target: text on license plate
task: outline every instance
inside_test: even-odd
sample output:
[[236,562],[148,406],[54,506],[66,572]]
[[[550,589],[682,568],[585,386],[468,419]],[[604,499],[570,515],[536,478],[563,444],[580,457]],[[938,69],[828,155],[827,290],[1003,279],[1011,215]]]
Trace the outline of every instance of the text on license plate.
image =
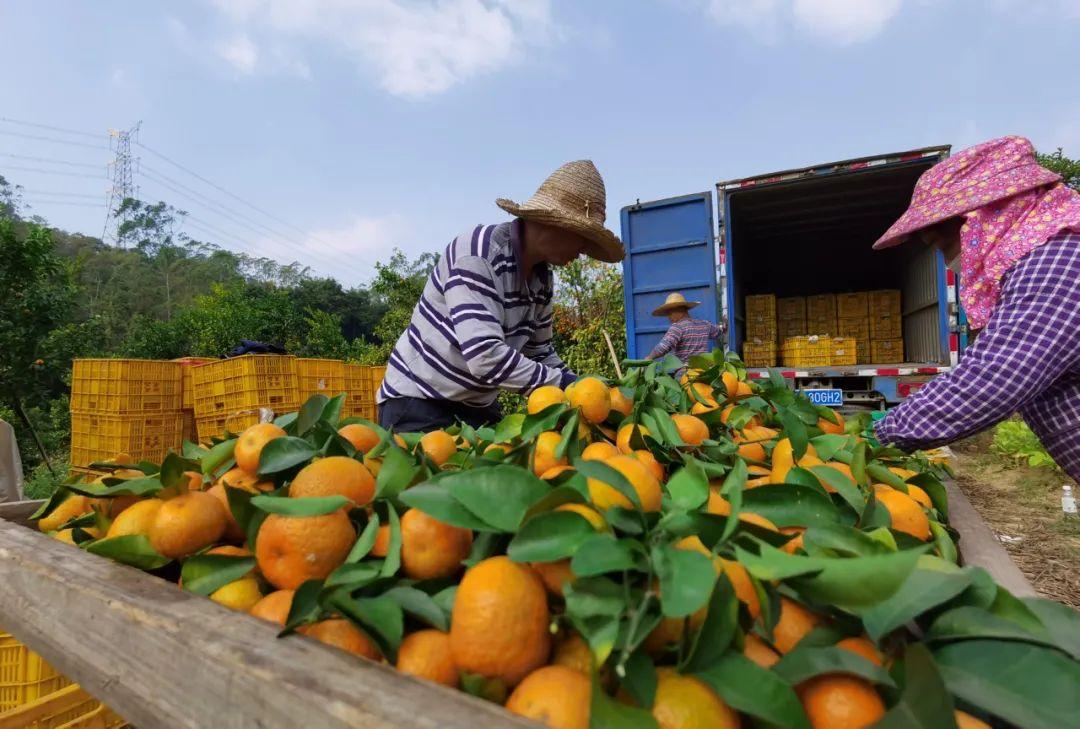
[[832,407],[839,407],[843,405],[843,392],[839,389],[808,389],[803,391],[813,404],[818,405]]

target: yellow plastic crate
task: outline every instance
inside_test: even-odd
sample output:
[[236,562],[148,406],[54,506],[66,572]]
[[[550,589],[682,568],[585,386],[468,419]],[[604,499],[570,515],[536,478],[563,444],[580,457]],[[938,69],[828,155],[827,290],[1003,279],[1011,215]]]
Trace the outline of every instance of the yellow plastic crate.
[[774,294],[765,294],[763,295],[751,295],[745,297],[745,314],[747,337],[752,339],[771,340],[776,341],[777,300]]
[[108,413],[112,414],[168,412],[178,410],[181,405],[181,366],[175,362],[158,360],[104,359],[77,359],[73,361],[70,407],[72,411]]
[[852,338],[835,337],[830,339],[829,357],[831,366],[854,365],[857,363],[857,348],[856,339]]
[[835,334],[842,337],[852,337],[858,339],[869,339],[869,323],[867,317],[858,317],[854,318],[842,317],[837,319],[837,326]]
[[9,634],[0,631],[0,717],[13,708],[26,704],[71,684],[70,680],[60,674],[39,656]]
[[[296,410],[300,403],[296,357],[284,355],[245,355],[240,357],[220,360],[193,368],[192,376],[195,393],[194,410],[196,419],[220,418],[233,414],[270,407],[278,415]],[[204,437],[200,428],[200,438]]]
[[349,417],[361,417],[369,419],[375,404],[375,390],[372,386],[371,366],[349,363],[345,363],[345,372],[347,397],[344,412]]
[[829,293],[810,296],[806,298],[806,313],[808,319],[816,319],[835,320],[837,315],[836,300],[835,294]]
[[781,318],[778,322],[778,334],[781,341],[794,337],[803,336],[808,334],[806,321],[805,318],[799,318],[787,319]]
[[811,317],[808,316],[806,330],[807,335],[816,335],[821,336],[825,335],[832,336],[838,334],[837,323],[836,317],[819,316]]
[[183,419],[179,410],[171,413],[127,415],[107,415],[99,413],[73,412],[71,416],[71,465],[85,467],[96,461],[111,460],[121,453],[129,453],[137,462],[143,460],[160,463],[170,450],[179,450],[182,444],[183,430]]
[[301,403],[316,394],[324,394],[330,398],[347,391],[345,368],[345,363],[341,360],[306,358],[296,358],[299,393]]
[[790,337],[785,339],[781,348],[781,361],[784,366],[801,367],[809,367],[828,366],[830,362],[830,337],[811,336]]
[[71,684],[37,699],[7,711],[0,712],[0,729],[119,729],[129,726],[124,720],[87,693],[79,685]]
[[869,329],[871,338],[880,340],[902,338],[902,330],[901,293],[897,290],[881,290],[868,292],[869,306]]
[[182,440],[194,443],[198,443],[198,437],[196,421],[193,410],[187,409],[181,411],[182,419]]
[[381,388],[387,370],[387,366],[371,366],[368,371],[369,380],[373,393],[377,395],[378,390]]
[[856,351],[857,363],[861,364],[872,363],[870,340],[867,338],[856,338]]
[[778,299],[776,305],[778,319],[782,321],[788,319],[805,320],[807,313],[807,301],[805,297],[787,297]]
[[210,444],[213,438],[222,438],[227,431],[233,434],[237,435],[250,426],[260,422],[260,416],[258,411],[244,411],[228,415],[212,416],[205,418],[196,418],[197,441],[202,444]]
[[194,409],[194,388],[192,378],[192,368],[204,364],[213,362],[218,360],[213,358],[197,357],[185,357],[172,360],[180,365],[181,369],[181,408],[188,409]]
[[746,365],[750,367],[775,367],[777,363],[777,349],[775,341],[761,342],[746,340],[743,346],[743,359]]
[[871,355],[875,363],[900,363],[904,361],[903,354],[903,339],[890,339],[886,340],[871,340]]
[[839,318],[866,318],[869,312],[868,305],[868,297],[866,292],[858,292],[854,293],[836,294],[837,314]]

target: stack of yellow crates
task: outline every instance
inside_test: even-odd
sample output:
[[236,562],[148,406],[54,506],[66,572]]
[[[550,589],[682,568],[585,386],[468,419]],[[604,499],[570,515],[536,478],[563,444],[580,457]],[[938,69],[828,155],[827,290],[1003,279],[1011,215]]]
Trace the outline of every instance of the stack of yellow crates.
[[743,350],[743,360],[748,367],[772,367],[776,366],[777,360],[777,347],[775,341],[764,342],[748,340],[744,342]]
[[821,294],[807,297],[806,301],[807,319],[807,333],[811,335],[826,335],[835,336],[840,334],[837,329],[837,319],[836,296],[832,294]]
[[777,304],[778,333],[781,341],[791,337],[803,336],[808,334],[807,325],[807,302],[805,297],[789,297],[778,299]]
[[830,337],[829,361],[831,366],[855,365],[857,362],[857,349],[856,340],[852,338],[838,337]]
[[161,462],[170,450],[181,447],[183,435],[181,365],[175,362],[155,360],[79,359],[73,362],[71,393],[71,465],[84,468],[95,462],[112,460],[122,453],[130,455],[136,461]]
[[199,441],[207,444],[213,438],[223,436],[226,432],[239,433],[249,426],[260,422],[261,410],[268,409],[276,416],[297,410],[301,402],[295,356],[251,354],[217,361],[192,368],[192,377],[195,393],[194,408]]
[[899,290],[879,290],[868,292],[869,331],[873,361],[879,363],[899,363],[904,361],[903,351],[901,295]]
[[182,430],[184,441],[197,443],[198,439],[194,411],[194,388],[191,371],[193,367],[216,361],[214,358],[196,357],[185,357],[172,360],[181,366],[181,401],[183,424]]
[[330,398],[342,393],[346,392],[346,375],[344,360],[309,358],[297,358],[297,373],[300,404],[315,394],[323,394]]
[[837,335],[844,337],[850,337],[856,339],[857,360],[861,362],[870,362],[870,349],[868,297],[866,292],[836,294],[838,322]]
[[777,321],[777,301],[775,296],[771,294],[745,296],[745,309],[746,335],[744,343],[744,358],[753,357],[756,363],[750,366],[768,367],[776,365]]
[[781,348],[781,364],[788,367],[822,367],[830,365],[831,337],[811,335],[785,338]]

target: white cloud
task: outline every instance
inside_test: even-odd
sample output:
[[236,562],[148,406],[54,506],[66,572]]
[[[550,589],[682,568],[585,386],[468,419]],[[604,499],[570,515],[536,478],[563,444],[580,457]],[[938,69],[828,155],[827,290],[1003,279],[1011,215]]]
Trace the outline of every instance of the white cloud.
[[890,20],[896,16],[902,6],[902,0],[707,0],[706,11],[718,24],[743,28],[765,42],[777,42],[783,30],[793,30],[806,33],[824,42],[836,45],[847,45],[869,40],[880,34]]
[[236,35],[217,44],[215,49],[218,55],[232,66],[236,71],[246,75],[252,74],[256,69],[259,59],[258,49],[254,42],[246,35]]
[[[289,46],[319,46],[346,56],[366,72],[373,73],[381,87],[392,94],[413,99],[443,92],[476,76],[496,71],[517,61],[524,47],[548,42],[554,34],[549,0],[304,0],[213,0],[214,7],[226,18],[236,38],[257,38],[260,44],[276,44],[289,58],[300,58]],[[220,54],[241,71],[251,73],[258,59],[253,41],[249,47],[226,41]]]

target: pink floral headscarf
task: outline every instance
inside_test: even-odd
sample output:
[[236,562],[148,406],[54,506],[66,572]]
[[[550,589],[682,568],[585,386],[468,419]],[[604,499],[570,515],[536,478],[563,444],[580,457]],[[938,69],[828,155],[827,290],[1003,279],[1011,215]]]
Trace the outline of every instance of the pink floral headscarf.
[[1060,183],[1060,176],[1038,164],[1031,143],[1022,137],[1012,136],[988,141],[964,150],[923,173],[916,185],[909,208],[874,245],[875,250],[901,244],[913,233],[952,218],[963,217],[965,222],[961,230],[961,299],[972,328],[979,329],[986,325],[1000,295],[1001,280],[1017,261],[1061,231],[1071,229],[1080,231],[1080,195]]

